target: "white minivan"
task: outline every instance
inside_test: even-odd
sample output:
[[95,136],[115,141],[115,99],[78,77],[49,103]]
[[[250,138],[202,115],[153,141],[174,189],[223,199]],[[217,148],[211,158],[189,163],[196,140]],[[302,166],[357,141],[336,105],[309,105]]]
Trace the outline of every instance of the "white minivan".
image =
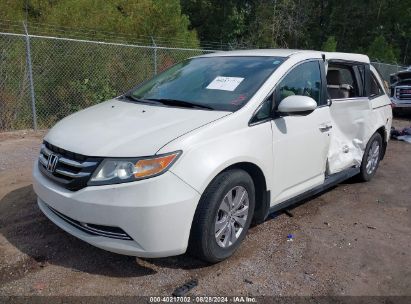
[[48,218],[65,231],[97,247],[117,253],[142,257],[163,257],[182,254],[187,251],[208,262],[217,262],[227,258],[238,248],[251,224],[264,221],[267,215],[354,176],[366,182],[373,177],[385,152],[392,121],[391,105],[379,75],[365,55],[292,50],[243,50],[209,54],[187,59],[118,97],[73,114],[56,124],[45,137],[33,171],[34,185],[39,207]]

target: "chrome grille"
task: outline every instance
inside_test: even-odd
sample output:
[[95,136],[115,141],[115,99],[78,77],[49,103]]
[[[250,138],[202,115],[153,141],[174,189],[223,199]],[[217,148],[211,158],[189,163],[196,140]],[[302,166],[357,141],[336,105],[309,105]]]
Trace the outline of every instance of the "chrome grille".
[[133,240],[125,231],[120,228],[116,227],[99,225],[83,223],[73,219],[61,213],[48,205],[46,205],[50,211],[51,211],[57,216],[69,224],[89,234],[98,236],[102,236],[110,238],[126,240]]
[[68,151],[55,146],[45,141],[41,147],[39,158],[39,167],[41,172],[46,176],[52,180],[70,190],[74,191],[79,190],[87,186],[87,183],[91,175],[99,164],[101,160],[100,158],[90,157]]
[[396,90],[395,95],[396,99],[401,100],[410,100],[411,103],[411,86],[407,87],[396,87]]

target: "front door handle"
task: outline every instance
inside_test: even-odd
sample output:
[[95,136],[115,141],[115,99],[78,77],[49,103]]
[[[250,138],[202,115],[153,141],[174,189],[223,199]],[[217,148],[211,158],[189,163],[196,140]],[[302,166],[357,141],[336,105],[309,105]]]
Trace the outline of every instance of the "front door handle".
[[327,125],[319,127],[320,131],[322,132],[326,132],[330,130],[331,128],[332,130],[332,125]]

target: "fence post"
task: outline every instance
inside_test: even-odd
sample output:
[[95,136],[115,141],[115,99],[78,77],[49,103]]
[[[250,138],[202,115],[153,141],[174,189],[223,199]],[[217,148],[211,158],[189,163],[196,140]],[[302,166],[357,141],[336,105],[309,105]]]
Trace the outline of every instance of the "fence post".
[[154,47],[154,75],[158,74],[157,73],[157,46],[153,37],[151,36],[152,43]]
[[36,112],[35,95],[33,78],[32,71],[31,53],[30,46],[30,38],[28,32],[27,26],[25,22],[23,22],[24,30],[25,30],[26,50],[26,61],[28,69],[28,74],[30,87],[31,103],[33,122],[33,127],[36,132],[37,129],[37,116]]

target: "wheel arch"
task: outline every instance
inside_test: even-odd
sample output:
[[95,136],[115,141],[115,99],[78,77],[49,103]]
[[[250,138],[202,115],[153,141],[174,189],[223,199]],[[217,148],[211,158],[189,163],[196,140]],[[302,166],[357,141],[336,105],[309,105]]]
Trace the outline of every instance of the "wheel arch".
[[374,133],[379,133],[381,135],[382,139],[382,145],[383,145],[380,159],[382,160],[384,158],[387,146],[389,136],[385,126],[382,126],[378,128]]
[[253,181],[255,188],[255,207],[253,219],[253,223],[255,224],[263,222],[267,217],[270,205],[270,191],[267,190],[267,183],[266,178],[262,169],[257,165],[253,163],[249,162],[239,162],[231,165],[227,167],[216,175],[217,176],[221,173],[228,170],[233,169],[239,169],[243,170],[248,173],[251,177]]

